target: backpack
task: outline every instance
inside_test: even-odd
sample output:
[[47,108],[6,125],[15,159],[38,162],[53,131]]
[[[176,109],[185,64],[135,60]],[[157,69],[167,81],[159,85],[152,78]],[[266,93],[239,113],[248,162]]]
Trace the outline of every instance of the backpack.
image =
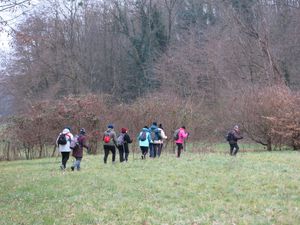
[[151,140],[153,141],[157,140],[161,140],[162,138],[159,130],[158,129],[154,129],[156,130],[151,131]]
[[139,137],[139,140],[144,141],[146,140],[147,136],[147,132],[146,131],[142,131],[142,132]]
[[177,129],[177,131],[176,129],[173,135],[173,138],[176,142],[179,138],[179,131],[181,130]]
[[67,139],[66,134],[61,133],[59,136],[58,141],[57,139],[57,144],[60,145],[66,145],[67,143]]
[[234,136],[233,132],[229,132],[226,137],[226,140],[229,142],[234,140]]
[[117,139],[117,145],[119,146],[123,146],[125,142],[124,138],[125,136],[125,135],[123,132],[122,135],[121,133]]
[[109,134],[106,134],[103,139],[103,140],[105,143],[109,143],[111,139]]
[[79,141],[79,137],[77,134],[71,141],[70,145],[70,149],[75,150],[79,149],[80,145]]

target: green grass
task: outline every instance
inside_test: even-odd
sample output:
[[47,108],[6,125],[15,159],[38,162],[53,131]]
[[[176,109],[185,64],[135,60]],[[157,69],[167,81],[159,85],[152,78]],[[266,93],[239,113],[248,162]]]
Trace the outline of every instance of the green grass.
[[[234,158],[224,154],[184,154],[179,160],[172,155],[164,155],[159,159],[142,161],[131,157],[129,162],[103,165],[103,155],[84,156],[81,172],[72,172],[68,170],[64,173],[58,170],[60,158],[55,158],[27,161],[0,162],[0,224],[256,224],[300,224],[300,154],[296,152],[263,152],[261,153],[243,153]],[[71,165],[72,158],[67,164]]]

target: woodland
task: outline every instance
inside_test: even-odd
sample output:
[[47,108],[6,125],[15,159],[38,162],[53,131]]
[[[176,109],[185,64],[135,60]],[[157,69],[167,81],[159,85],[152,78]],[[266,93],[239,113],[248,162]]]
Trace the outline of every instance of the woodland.
[[[300,146],[300,0],[113,0],[107,1],[85,0],[44,0],[10,31],[13,40],[11,44],[12,51],[9,57],[2,56],[2,64],[6,65],[0,70],[1,119],[2,159],[17,159],[23,155],[28,159],[47,156],[47,148],[54,145],[57,136],[64,126],[70,126],[75,134],[81,126],[86,128],[94,154],[100,151],[99,142],[107,124],[113,123],[118,131],[122,127],[127,127],[133,138],[144,125],[149,125],[154,121],[163,124],[167,134],[171,137],[174,130],[180,126],[185,125],[190,133],[190,142],[213,143],[224,141],[224,134],[237,123],[248,140],[263,145],[268,151],[279,150],[284,146],[297,150]],[[0,12],[13,12],[15,7],[27,7],[30,1],[3,1]],[[8,26],[6,20],[0,17],[1,27]]]

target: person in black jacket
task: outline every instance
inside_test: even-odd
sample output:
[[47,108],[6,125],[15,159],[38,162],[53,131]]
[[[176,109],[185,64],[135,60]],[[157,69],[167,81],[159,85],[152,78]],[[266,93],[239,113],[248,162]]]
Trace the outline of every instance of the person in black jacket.
[[228,143],[229,141],[230,149],[230,155],[235,156],[236,156],[237,153],[239,149],[238,143],[237,145],[238,140],[243,139],[243,138],[240,133],[239,127],[236,125],[235,125],[232,131],[229,132],[227,138]]
[[132,143],[132,140],[128,134],[128,129],[124,128],[121,129],[121,134],[119,136],[117,140],[117,145],[119,152],[120,158],[120,162],[124,162],[126,159],[126,163],[128,160],[129,152],[129,148],[128,144]]

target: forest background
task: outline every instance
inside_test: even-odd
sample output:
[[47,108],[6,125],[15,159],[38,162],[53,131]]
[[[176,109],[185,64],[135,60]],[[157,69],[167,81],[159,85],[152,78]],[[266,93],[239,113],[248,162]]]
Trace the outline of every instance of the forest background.
[[[247,139],[266,146],[269,151],[287,146],[295,149],[299,149],[300,125],[299,71],[300,63],[300,0],[119,0],[103,1],[87,0],[83,1],[73,0],[69,1],[45,0],[40,2],[39,7],[26,15],[25,19],[10,30],[13,51],[1,71],[0,84],[1,100],[1,159],[31,158],[48,156],[47,147],[53,145],[58,134],[66,124],[71,126],[74,133],[81,127],[85,127],[88,132],[94,155],[101,150],[97,147],[102,134],[108,123],[114,123],[118,131],[121,127],[128,127],[133,138],[142,127],[156,121],[163,124],[169,137],[178,126],[185,125],[191,134],[190,138],[191,142],[211,143],[224,141],[224,135],[234,124],[239,124]],[[28,7],[29,1],[2,1],[0,12],[13,12],[16,7]],[[8,26],[6,20],[1,18],[1,27]]]

